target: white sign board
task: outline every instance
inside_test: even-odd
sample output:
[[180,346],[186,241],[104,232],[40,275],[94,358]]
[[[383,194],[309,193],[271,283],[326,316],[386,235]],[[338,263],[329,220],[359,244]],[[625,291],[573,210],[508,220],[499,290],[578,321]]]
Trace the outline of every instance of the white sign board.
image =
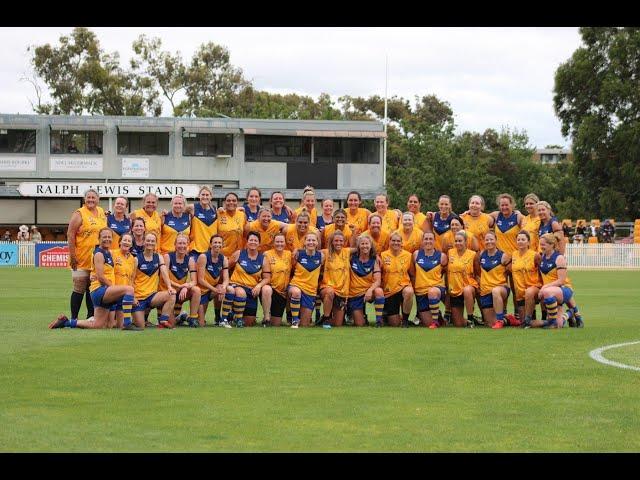
[[0,158],[0,170],[5,171],[36,171],[36,156],[6,156],[2,155]]
[[19,184],[18,191],[22,196],[31,197],[83,197],[85,191],[91,188],[97,190],[100,196],[105,198],[121,196],[132,198],[141,198],[148,193],[154,193],[160,198],[171,198],[176,195],[181,194],[188,198],[197,198],[200,189],[200,185],[190,184],[159,184],[155,183],[143,184],[113,183],[81,183],[53,182],[24,182]]
[[68,156],[52,155],[50,158],[50,171],[61,172],[102,172],[103,168],[103,158],[95,156]]
[[122,178],[149,178],[149,158],[130,158],[122,157]]

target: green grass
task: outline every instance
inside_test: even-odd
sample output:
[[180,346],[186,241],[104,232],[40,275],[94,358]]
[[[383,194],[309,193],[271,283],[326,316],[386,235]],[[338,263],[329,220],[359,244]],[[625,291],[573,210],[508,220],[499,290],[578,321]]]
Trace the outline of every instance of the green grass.
[[[459,451],[553,452],[640,451],[640,373],[599,364],[588,357],[588,352],[600,346],[639,340],[640,272],[570,272],[587,328],[562,330],[482,329],[354,329],[203,329],[149,330],[139,333],[114,331],[48,330],[46,325],[58,312],[67,311],[71,278],[66,270],[4,269],[0,271],[0,451],[138,452],[143,451],[235,452],[254,451],[365,451],[442,452]],[[640,344],[604,352],[606,358],[640,366]]]

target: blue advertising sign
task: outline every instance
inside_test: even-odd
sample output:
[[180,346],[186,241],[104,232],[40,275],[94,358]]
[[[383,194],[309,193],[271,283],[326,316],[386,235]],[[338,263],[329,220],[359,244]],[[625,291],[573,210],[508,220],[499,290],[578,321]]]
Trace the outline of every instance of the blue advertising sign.
[[18,263],[18,245],[14,243],[0,243],[0,266],[16,266]]
[[65,268],[68,264],[69,250],[67,242],[44,242],[35,244],[35,266],[42,267]]

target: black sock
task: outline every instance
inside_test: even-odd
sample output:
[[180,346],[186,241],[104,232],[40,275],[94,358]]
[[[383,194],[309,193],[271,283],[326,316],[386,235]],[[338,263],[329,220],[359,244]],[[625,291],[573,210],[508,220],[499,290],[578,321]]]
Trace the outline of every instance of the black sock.
[[469,321],[473,321],[473,316],[472,314],[468,314],[467,317],[467,318]]
[[402,318],[404,323],[408,322],[409,317],[410,313],[406,313],[402,312]]
[[81,307],[84,296],[84,294],[73,291],[70,298],[70,305],[71,319],[78,319],[79,312]]
[[220,314],[220,308],[216,309],[214,309],[215,317],[215,322],[218,323],[221,321]]
[[542,320],[546,320],[547,318],[547,313],[546,309],[544,310],[542,310]]
[[87,310],[87,318],[93,317],[94,315],[94,307],[88,287],[85,293],[85,297]]

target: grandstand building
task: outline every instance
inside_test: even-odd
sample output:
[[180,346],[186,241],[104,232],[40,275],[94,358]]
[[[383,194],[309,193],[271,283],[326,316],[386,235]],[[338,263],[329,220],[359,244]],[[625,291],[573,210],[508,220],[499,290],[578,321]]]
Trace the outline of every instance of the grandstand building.
[[0,114],[0,228],[15,228],[22,224],[44,226],[47,238],[62,240],[71,212],[80,206],[83,193],[89,187],[95,187],[101,194],[101,205],[108,209],[113,198],[122,195],[131,199],[130,210],[139,207],[141,197],[148,192],[155,192],[161,199],[159,208],[168,208],[170,196],[181,193],[191,200],[197,195],[199,185],[213,185],[215,198],[220,203],[225,194],[231,191],[243,198],[248,188],[255,186],[262,190],[263,204],[267,204],[272,191],[281,190],[290,205],[298,205],[305,185],[310,184],[316,188],[317,198],[333,198],[342,206],[349,190],[358,190],[365,199],[373,199],[377,193],[385,192],[383,152],[384,129],[382,123],[371,121],[308,121],[217,118],[175,118],[20,115]]

